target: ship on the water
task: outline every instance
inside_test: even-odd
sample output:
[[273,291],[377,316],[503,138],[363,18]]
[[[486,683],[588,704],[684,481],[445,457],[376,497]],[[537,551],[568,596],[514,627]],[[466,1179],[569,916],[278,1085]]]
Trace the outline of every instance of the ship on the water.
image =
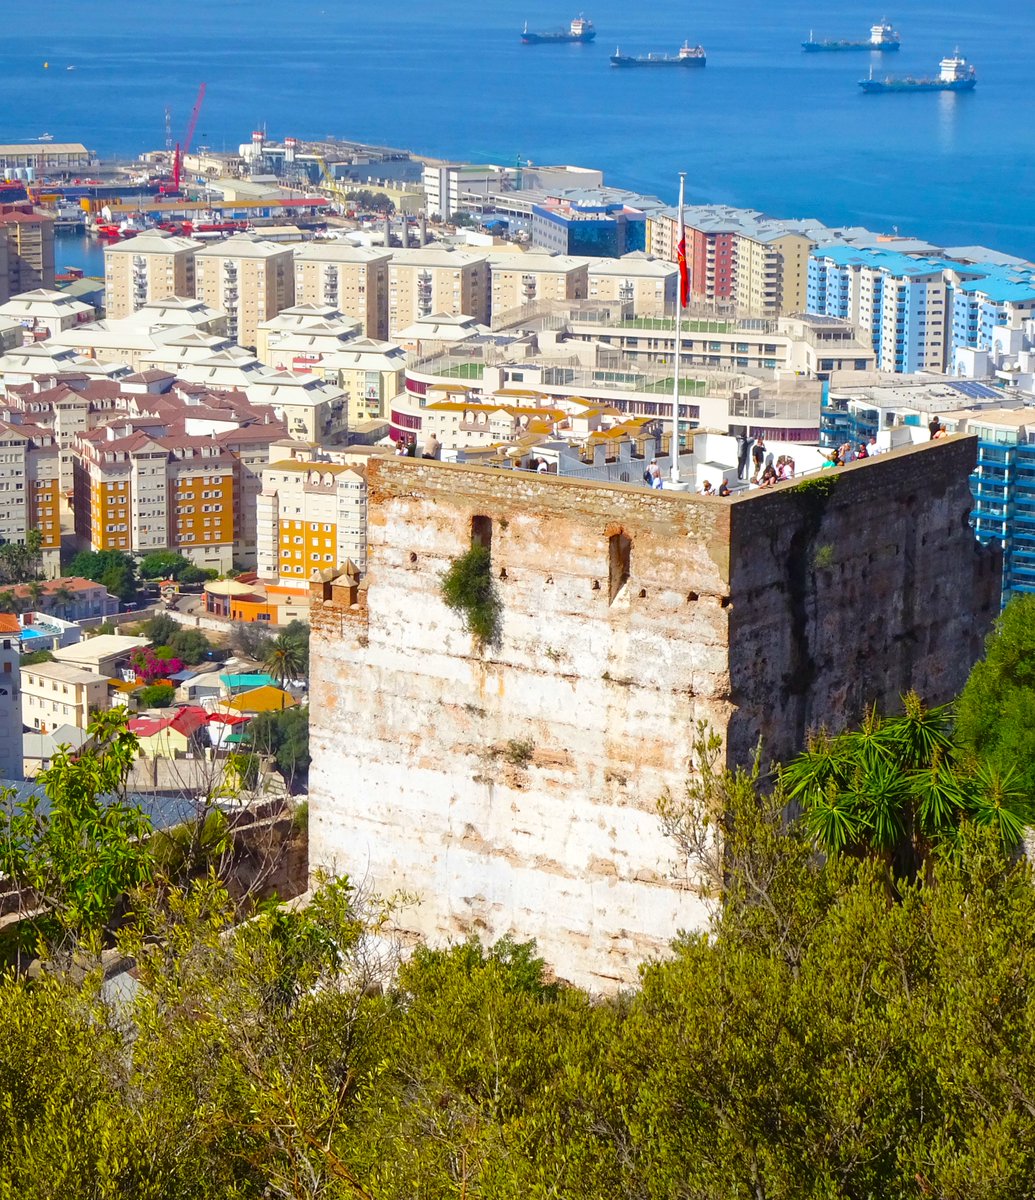
[[592,22],[580,16],[571,21],[568,31],[544,32],[537,33],[529,31],[527,21],[521,36],[521,41],[526,44],[591,43],[597,34]]
[[908,76],[902,77],[887,76],[881,79],[874,78],[872,70],[869,78],[859,81],[860,88],[866,93],[930,92],[935,91],[970,92],[976,87],[976,69],[963,58],[957,49],[953,55],[941,60],[939,76],[935,77],[916,78]]
[[688,42],[684,42],[677,55],[651,53],[641,56],[623,55],[619,47],[609,60],[614,67],[704,67],[707,61],[705,50],[701,45],[691,46]]
[[861,41],[834,39],[816,39],[811,31],[808,40],[802,43],[803,51],[810,52],[864,51],[877,52],[899,51],[900,47],[899,33],[885,19],[871,27],[869,40]]

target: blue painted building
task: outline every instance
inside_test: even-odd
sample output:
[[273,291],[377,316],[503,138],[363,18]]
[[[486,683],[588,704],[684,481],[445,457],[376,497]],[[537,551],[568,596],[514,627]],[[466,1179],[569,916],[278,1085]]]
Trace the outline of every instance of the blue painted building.
[[646,251],[646,213],[628,207],[621,203],[582,202],[573,200],[566,200],[557,204],[532,206],[531,239],[532,245],[567,255],[616,258],[635,251]]
[[1035,315],[1035,268],[967,263],[950,258],[908,255],[898,251],[838,245],[814,249],[809,258],[807,289],[807,312],[853,321],[861,337],[870,337],[880,370],[903,374],[925,371],[955,371],[957,351],[962,348],[990,349],[995,326],[1014,325]]
[[977,465],[970,479],[973,502],[969,520],[979,541],[1000,546],[1003,552],[1003,601],[1018,592],[1035,592],[1035,408],[1020,406],[1000,389],[981,382],[950,379],[944,381],[833,390],[824,396],[821,412],[820,444],[827,448],[848,442],[854,446],[876,437],[885,448],[929,438],[928,424],[936,414],[948,431],[973,433],[978,437]]

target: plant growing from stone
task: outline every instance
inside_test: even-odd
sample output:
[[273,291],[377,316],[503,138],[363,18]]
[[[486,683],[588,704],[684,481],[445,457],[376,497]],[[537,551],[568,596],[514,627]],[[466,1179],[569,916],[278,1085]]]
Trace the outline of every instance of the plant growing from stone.
[[482,647],[498,642],[501,604],[491,573],[491,558],[489,548],[475,543],[469,550],[454,561],[442,577],[441,589],[444,602],[448,607],[462,616],[466,627]]

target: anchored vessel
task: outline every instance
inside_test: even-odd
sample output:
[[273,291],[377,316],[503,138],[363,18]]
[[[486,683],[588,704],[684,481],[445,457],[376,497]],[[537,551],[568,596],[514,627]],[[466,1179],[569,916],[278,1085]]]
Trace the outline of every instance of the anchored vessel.
[[705,67],[707,59],[704,49],[699,45],[691,47],[686,41],[676,55],[651,53],[644,56],[623,55],[618,48],[610,59],[611,65],[617,67],[666,67],[670,66],[687,67]]
[[584,19],[581,15],[571,21],[568,31],[547,32],[541,33],[530,32],[526,23],[520,39],[524,44],[565,43],[579,42],[584,43],[589,43],[595,38],[596,34],[592,21]]
[[874,78],[872,72],[869,78],[859,81],[859,85],[865,93],[952,91],[957,92],[972,91],[976,85],[976,73],[974,67],[966,62],[957,49],[953,55],[940,61],[940,74],[936,77],[921,78],[888,76],[882,79]]
[[900,47],[899,34],[885,19],[871,27],[869,40],[861,41],[830,39],[826,40],[816,40],[811,32],[808,40],[801,44],[806,52],[849,51],[869,51],[874,52],[897,51]]

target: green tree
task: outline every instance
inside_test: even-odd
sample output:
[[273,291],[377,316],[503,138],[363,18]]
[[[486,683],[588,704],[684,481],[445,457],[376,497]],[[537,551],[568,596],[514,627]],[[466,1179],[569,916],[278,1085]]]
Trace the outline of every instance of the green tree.
[[952,851],[965,821],[994,829],[1007,850],[1015,849],[1035,816],[1032,794],[1026,792],[1015,769],[984,761],[962,761],[952,737],[952,718],[948,709],[926,709],[914,693],[903,698],[904,714],[886,718],[872,710],[859,730],[812,736],[807,750],[783,769],[782,778],[789,799],[802,803],[806,826],[826,853],[874,853],[887,863],[896,877],[913,877],[935,850]]
[[1028,795],[1035,795],[1035,689],[1035,595],[1016,595],[1009,601],[986,642],[985,655],[974,667],[958,702],[956,728],[960,744],[974,757],[989,760],[1002,770],[1013,768]]
[[64,584],[56,589],[50,594],[51,606],[64,618],[71,611],[76,599],[74,591]]
[[142,634],[155,645],[171,645],[171,640],[183,627],[169,615],[165,613],[158,613],[142,624]]
[[301,666],[299,674],[308,679],[309,669],[310,628],[308,623],[295,619],[282,628],[282,636],[296,642],[301,655]]
[[53,653],[50,650],[42,649],[20,655],[20,666],[30,666],[39,663],[55,661]]
[[245,727],[247,744],[256,751],[272,758],[291,789],[305,782],[310,764],[308,708],[297,706],[283,710],[259,714]]
[[191,565],[189,560],[179,553],[171,550],[153,551],[141,558],[138,569],[142,579],[179,579],[185,569]]
[[442,577],[441,588],[443,600],[449,608],[461,615],[467,628],[482,646],[496,643],[499,637],[501,605],[498,592],[492,578],[490,550],[484,545],[475,542],[470,549],[454,561]]
[[125,791],[126,778],[137,750],[137,740],[126,730],[124,717],[118,710],[95,713],[89,728],[90,739],[80,751],[58,750],[49,767],[36,776],[47,805],[35,790],[19,801],[12,792],[0,816],[0,873],[39,899],[39,912],[22,924],[22,931],[45,937],[97,933],[108,923],[125,891],[150,878],[151,867],[144,835],[149,832],[149,821],[138,807],[127,802]]
[[42,535],[38,530],[30,529],[26,534],[23,542],[8,542],[0,543],[0,581],[9,584],[25,583],[37,579],[42,568]]
[[82,577],[101,584],[112,594],[124,602],[135,600],[137,588],[136,567],[133,557],[120,551],[106,550],[102,551],[82,551],[75,555],[68,566],[68,575],[75,577]]
[[294,679],[303,674],[308,658],[308,645],[301,642],[298,638],[290,636],[286,633],[281,633],[271,640],[264,648],[262,663],[269,673],[277,680],[282,688],[288,680]]
[[175,689],[171,683],[157,682],[140,687],[135,694],[137,702],[139,708],[162,708],[169,707],[173,704]]
[[178,658],[188,665],[194,665],[204,660],[212,648],[212,643],[201,630],[189,628],[180,626],[167,640],[168,645]]

